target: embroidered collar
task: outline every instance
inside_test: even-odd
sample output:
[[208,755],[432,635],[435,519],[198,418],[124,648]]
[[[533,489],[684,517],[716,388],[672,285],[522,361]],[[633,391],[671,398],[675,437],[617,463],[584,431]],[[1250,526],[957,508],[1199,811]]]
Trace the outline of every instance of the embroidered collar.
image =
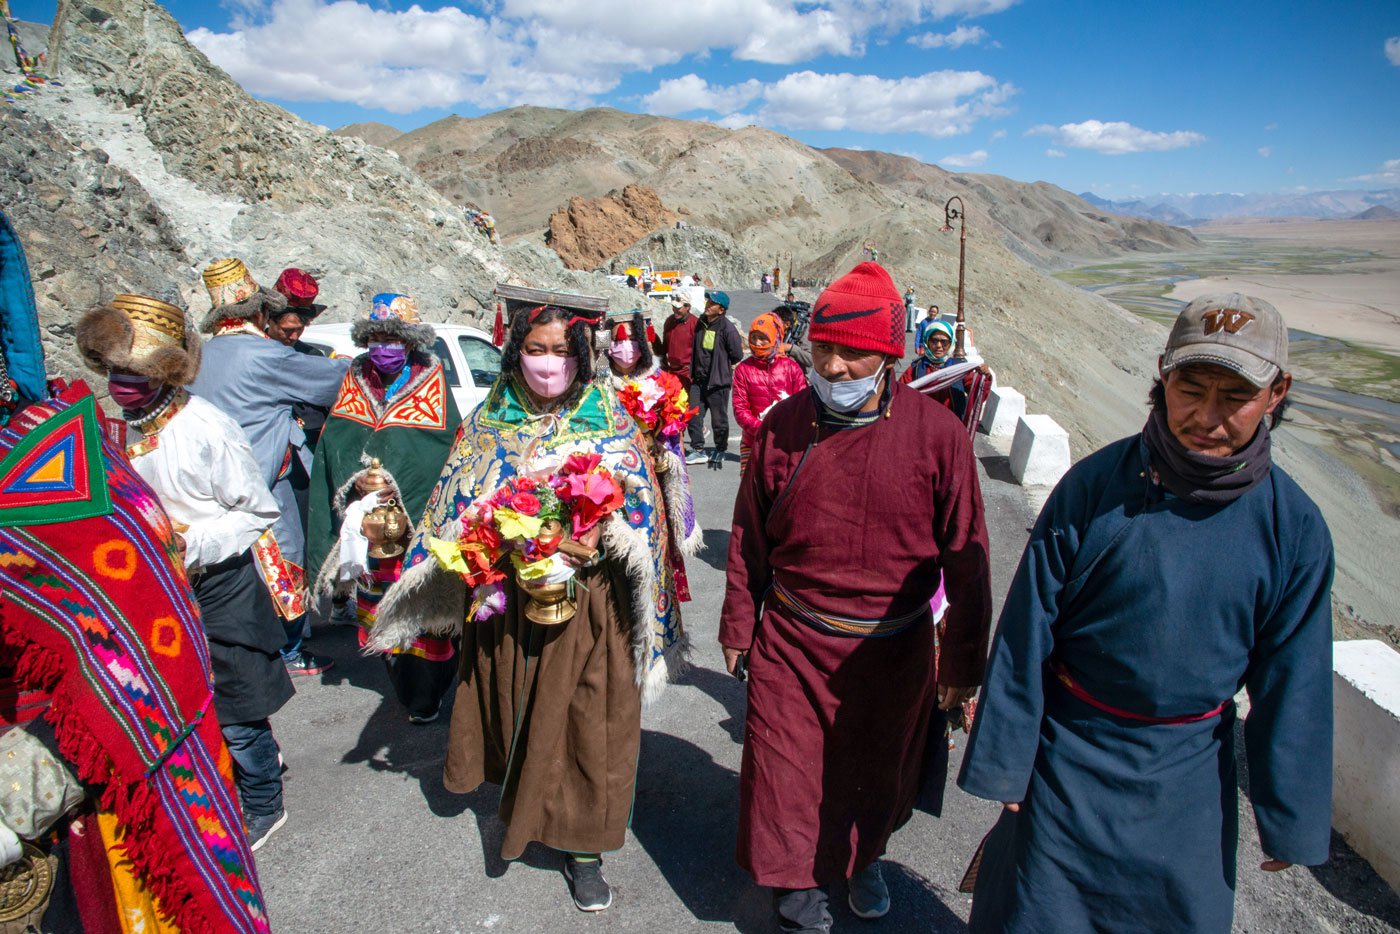
[[615,430],[611,416],[613,405],[609,403],[610,386],[605,386],[603,381],[595,380],[587,384],[550,416],[544,416],[534,411],[515,377],[503,375],[495,382],[487,399],[482,403],[480,424],[493,428],[517,431],[529,428],[544,417],[552,417],[555,421],[555,428],[546,446],[606,436]]
[[383,413],[395,403],[412,397],[440,368],[440,362],[434,354],[423,352],[412,353],[402,372],[409,373],[407,381],[393,390],[392,396],[388,394],[385,386],[365,354],[358,355],[352,362],[349,373],[368,402],[376,420],[382,417]]
[[159,445],[159,434],[188,403],[191,394],[185,388],[178,388],[172,392],[162,405],[157,406],[152,413],[141,418],[128,420],[130,426],[141,431],[142,435],[140,440],[127,446],[127,455],[130,460],[157,449]]

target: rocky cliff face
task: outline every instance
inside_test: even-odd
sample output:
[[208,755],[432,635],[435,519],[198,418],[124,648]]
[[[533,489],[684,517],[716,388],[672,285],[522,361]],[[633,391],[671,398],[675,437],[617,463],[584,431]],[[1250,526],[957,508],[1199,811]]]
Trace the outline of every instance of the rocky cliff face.
[[676,214],[665,207],[653,189],[630,184],[623,189],[595,199],[572,197],[567,206],[555,212],[549,219],[546,241],[569,269],[590,270],[601,265],[643,236],[663,227],[675,225]]
[[413,293],[431,321],[485,321],[492,310],[491,290],[496,280],[611,295],[620,302],[633,297],[598,277],[568,272],[548,250],[495,248],[465,223],[460,209],[420,179],[394,155],[355,138],[334,136],[271,105],[254,100],[189,44],[168,12],[148,0],[63,0],[63,88],[48,87],[24,99],[24,113],[8,112],[0,153],[7,212],[14,217],[38,279],[37,298],[58,371],[72,376],[68,327],[92,302],[124,289],[181,295],[197,318],[209,306],[198,273],[211,259],[240,256],[266,286],[288,265],[299,265],[320,277],[328,320],[345,320],[365,313],[370,295],[384,290]]

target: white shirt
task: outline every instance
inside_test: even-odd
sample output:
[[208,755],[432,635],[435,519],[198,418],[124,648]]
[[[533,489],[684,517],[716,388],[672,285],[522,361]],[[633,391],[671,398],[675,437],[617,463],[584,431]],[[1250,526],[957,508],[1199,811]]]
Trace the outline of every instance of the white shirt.
[[232,418],[199,396],[191,395],[183,407],[159,433],[157,447],[132,459],[133,467],[158,495],[172,522],[189,527],[180,533],[186,542],[185,564],[190,570],[215,564],[244,553],[276,520],[281,513],[269,490],[243,430]]

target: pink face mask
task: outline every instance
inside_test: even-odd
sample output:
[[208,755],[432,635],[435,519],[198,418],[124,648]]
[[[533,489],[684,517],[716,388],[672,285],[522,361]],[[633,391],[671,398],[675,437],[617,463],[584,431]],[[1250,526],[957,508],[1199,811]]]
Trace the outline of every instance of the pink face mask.
[[529,388],[538,396],[545,399],[552,399],[561,395],[572,385],[578,369],[578,362],[573,356],[537,355],[522,355],[520,359],[522,374]]
[[623,368],[629,368],[637,362],[640,356],[640,348],[635,340],[612,342],[608,351],[610,358]]
[[159,384],[154,384],[146,377],[123,374],[110,374],[108,382],[108,388],[113,401],[125,410],[141,410],[152,404],[158,397],[163,387]]

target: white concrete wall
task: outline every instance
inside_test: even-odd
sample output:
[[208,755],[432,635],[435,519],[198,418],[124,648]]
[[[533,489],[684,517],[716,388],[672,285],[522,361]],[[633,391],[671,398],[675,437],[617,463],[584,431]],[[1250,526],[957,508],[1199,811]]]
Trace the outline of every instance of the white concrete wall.
[[1017,422],[1026,412],[1026,401],[1024,395],[1013,388],[998,385],[994,385],[990,392],[979,423],[979,429],[993,438],[1012,438],[1015,434]]
[[1400,891],[1400,655],[1386,643],[1374,640],[1334,642],[1334,758],[1333,825],[1391,886]]
[[1009,458],[1010,470],[1017,482],[1024,486],[1054,486],[1070,467],[1070,449],[1067,431],[1047,414],[1022,415],[1018,420]]

